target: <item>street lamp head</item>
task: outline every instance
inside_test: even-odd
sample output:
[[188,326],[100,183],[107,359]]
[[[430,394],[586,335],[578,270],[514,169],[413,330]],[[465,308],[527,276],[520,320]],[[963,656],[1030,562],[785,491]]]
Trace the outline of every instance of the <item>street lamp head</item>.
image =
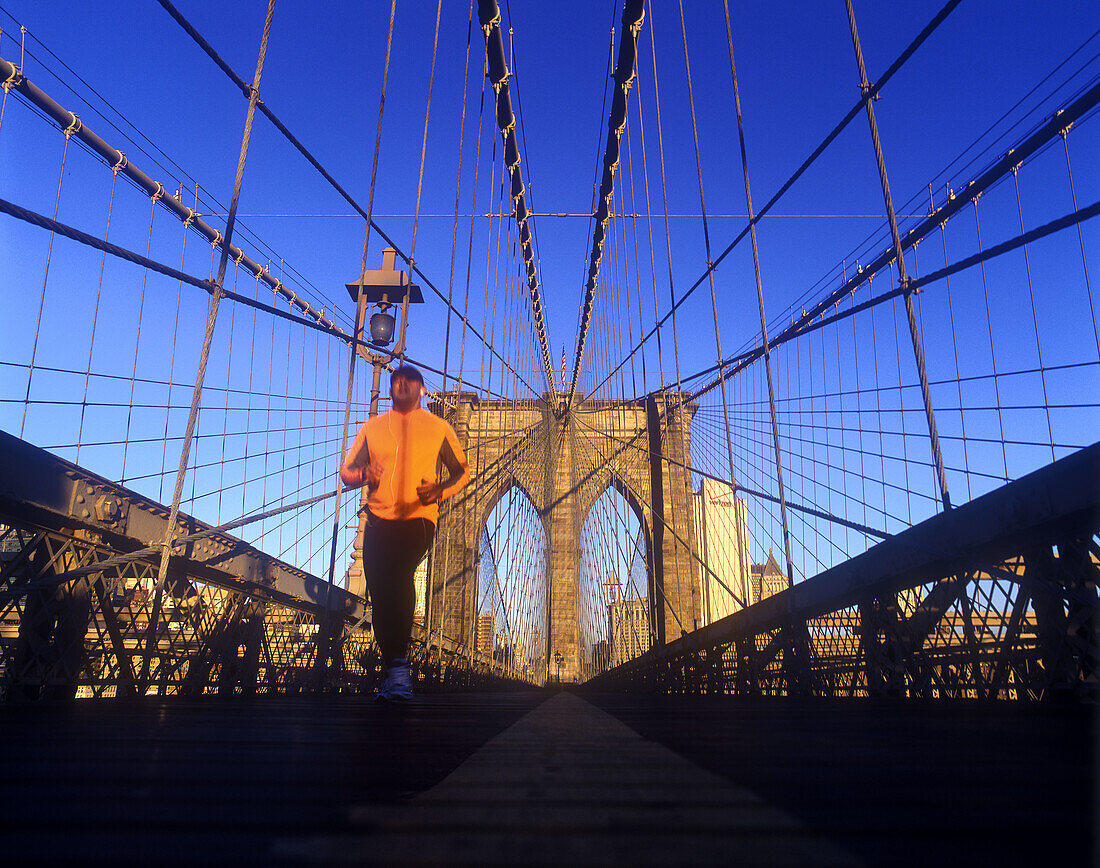
[[385,305],[381,305],[379,310],[372,315],[369,324],[370,343],[381,346],[387,346],[392,343],[395,327],[395,319],[393,315],[387,312]]
[[420,287],[411,281],[408,272],[394,268],[396,251],[388,247],[383,253],[383,269],[367,269],[362,272],[358,279],[345,285],[352,300],[357,302],[361,297],[367,302],[389,304],[401,304],[407,294],[410,303],[423,303],[423,297]]

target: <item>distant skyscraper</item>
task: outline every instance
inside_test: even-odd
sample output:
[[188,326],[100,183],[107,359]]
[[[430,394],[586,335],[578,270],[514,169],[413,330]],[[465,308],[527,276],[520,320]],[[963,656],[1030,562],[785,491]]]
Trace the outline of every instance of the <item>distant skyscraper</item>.
[[710,570],[705,569],[697,563],[702,615],[700,626],[705,626],[743,608],[741,601],[747,606],[755,602],[751,580],[745,501],[736,497],[732,485],[704,478],[699,491],[692,494],[693,512],[700,559]]
[[493,614],[483,614],[478,617],[477,626],[477,650],[490,657],[493,652],[495,620]]
[[612,666],[617,665],[640,655],[649,649],[651,640],[648,599],[644,597],[611,602],[612,642]]
[[606,639],[602,639],[592,644],[591,653],[591,665],[594,673],[605,671],[608,667],[609,663],[609,644]]
[[513,644],[509,635],[506,631],[502,630],[496,634],[496,642],[494,650],[494,657],[509,667],[515,665],[514,648]]
[[426,595],[428,563],[428,558],[427,556],[422,559],[414,574],[414,584],[416,599],[414,614],[414,619],[418,620],[423,624],[426,608]]

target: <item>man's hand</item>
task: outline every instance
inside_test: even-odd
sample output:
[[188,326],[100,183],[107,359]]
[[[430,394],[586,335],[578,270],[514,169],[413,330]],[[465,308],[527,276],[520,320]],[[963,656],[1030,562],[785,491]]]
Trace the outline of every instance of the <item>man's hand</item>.
[[422,478],[421,483],[416,490],[421,503],[427,505],[438,501],[444,488],[442,484]]
[[372,462],[361,469],[362,477],[362,483],[371,491],[377,488],[381,481],[384,467],[381,464]]
[[345,485],[352,487],[366,486],[370,492],[377,488],[381,481],[384,468],[379,464],[371,463],[366,465],[349,467],[346,463],[340,470],[340,476]]

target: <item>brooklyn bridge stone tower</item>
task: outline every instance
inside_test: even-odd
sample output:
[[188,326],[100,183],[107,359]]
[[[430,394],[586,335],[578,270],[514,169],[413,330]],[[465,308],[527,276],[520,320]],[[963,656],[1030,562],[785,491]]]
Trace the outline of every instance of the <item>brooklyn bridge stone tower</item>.
[[566,392],[549,392],[540,399],[488,399],[463,391],[436,396],[430,408],[452,424],[468,455],[473,481],[443,510],[429,567],[427,620],[437,633],[442,620],[445,635],[464,642],[477,627],[479,542],[493,508],[512,487],[517,487],[532,501],[545,531],[547,572],[546,649],[537,649],[549,661],[560,661],[551,674],[566,681],[579,680],[584,653],[581,634],[580,543],[583,522],[599,496],[612,487],[622,494],[638,517],[644,537],[651,631],[657,645],[693,629],[693,613],[699,611],[695,546],[690,500],[690,435],[696,404],[686,402],[685,392],[661,392],[635,403],[600,398],[576,401],[566,413]]

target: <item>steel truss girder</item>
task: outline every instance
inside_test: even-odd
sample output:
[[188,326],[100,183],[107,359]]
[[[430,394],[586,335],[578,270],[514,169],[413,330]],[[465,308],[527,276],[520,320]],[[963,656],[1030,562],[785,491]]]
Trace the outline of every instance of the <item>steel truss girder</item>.
[[[365,601],[264,553],[227,534],[215,533],[187,544],[171,559],[166,589],[171,611],[154,612],[141,588],[156,582],[159,553],[66,580],[62,577],[115,556],[144,550],[164,537],[168,508],[0,431],[0,526],[0,580],[0,698],[64,698],[147,693],[278,692],[327,689],[370,690],[381,673],[373,647]],[[467,657],[462,646],[445,637],[429,647],[414,630],[412,660],[424,689],[500,688],[509,681]],[[184,536],[212,528],[181,513],[180,530]],[[143,656],[154,662],[146,679],[141,676]]]
[[[168,511],[166,507],[0,430],[0,519],[9,524],[28,523],[49,530],[82,531],[98,535],[112,552],[134,551],[163,542],[167,527]],[[364,600],[273,557],[228,534],[215,534],[187,544],[171,558],[171,572],[226,588],[247,593],[320,614],[326,610],[351,621],[364,616]],[[211,530],[212,526],[181,513],[178,524],[180,537]]]
[[[164,537],[168,510],[163,506],[0,431],[0,522],[6,525],[0,574],[0,609],[5,617],[0,639],[0,693],[31,698],[78,695],[78,687],[90,687],[94,695],[223,690],[245,690],[320,686],[349,669],[345,656],[370,638],[348,628],[366,615],[364,602],[228,535],[215,533],[186,544],[171,558],[167,580],[169,612],[148,605],[147,592],[156,582],[158,554],[107,566],[114,555],[145,552]],[[337,666],[317,666],[317,649],[328,632],[340,640]],[[190,517],[180,516],[184,535],[213,529]],[[298,657],[286,671],[279,672],[280,659],[291,653]]]
[[[591,682],[603,688],[743,693],[888,694],[903,696],[964,695],[986,697],[1049,698],[1057,694],[1095,698],[1100,690],[1100,548],[1096,541],[1100,531],[1100,446],[1098,442],[957,508],[935,516],[814,577],[610,671]],[[989,599],[984,603],[971,597],[992,585],[1004,599],[1002,614]],[[811,638],[814,631],[844,651],[829,655]],[[709,663],[715,653],[731,654],[732,672]],[[944,680],[959,669],[962,685]],[[823,634],[821,624],[832,624],[835,635]]]

